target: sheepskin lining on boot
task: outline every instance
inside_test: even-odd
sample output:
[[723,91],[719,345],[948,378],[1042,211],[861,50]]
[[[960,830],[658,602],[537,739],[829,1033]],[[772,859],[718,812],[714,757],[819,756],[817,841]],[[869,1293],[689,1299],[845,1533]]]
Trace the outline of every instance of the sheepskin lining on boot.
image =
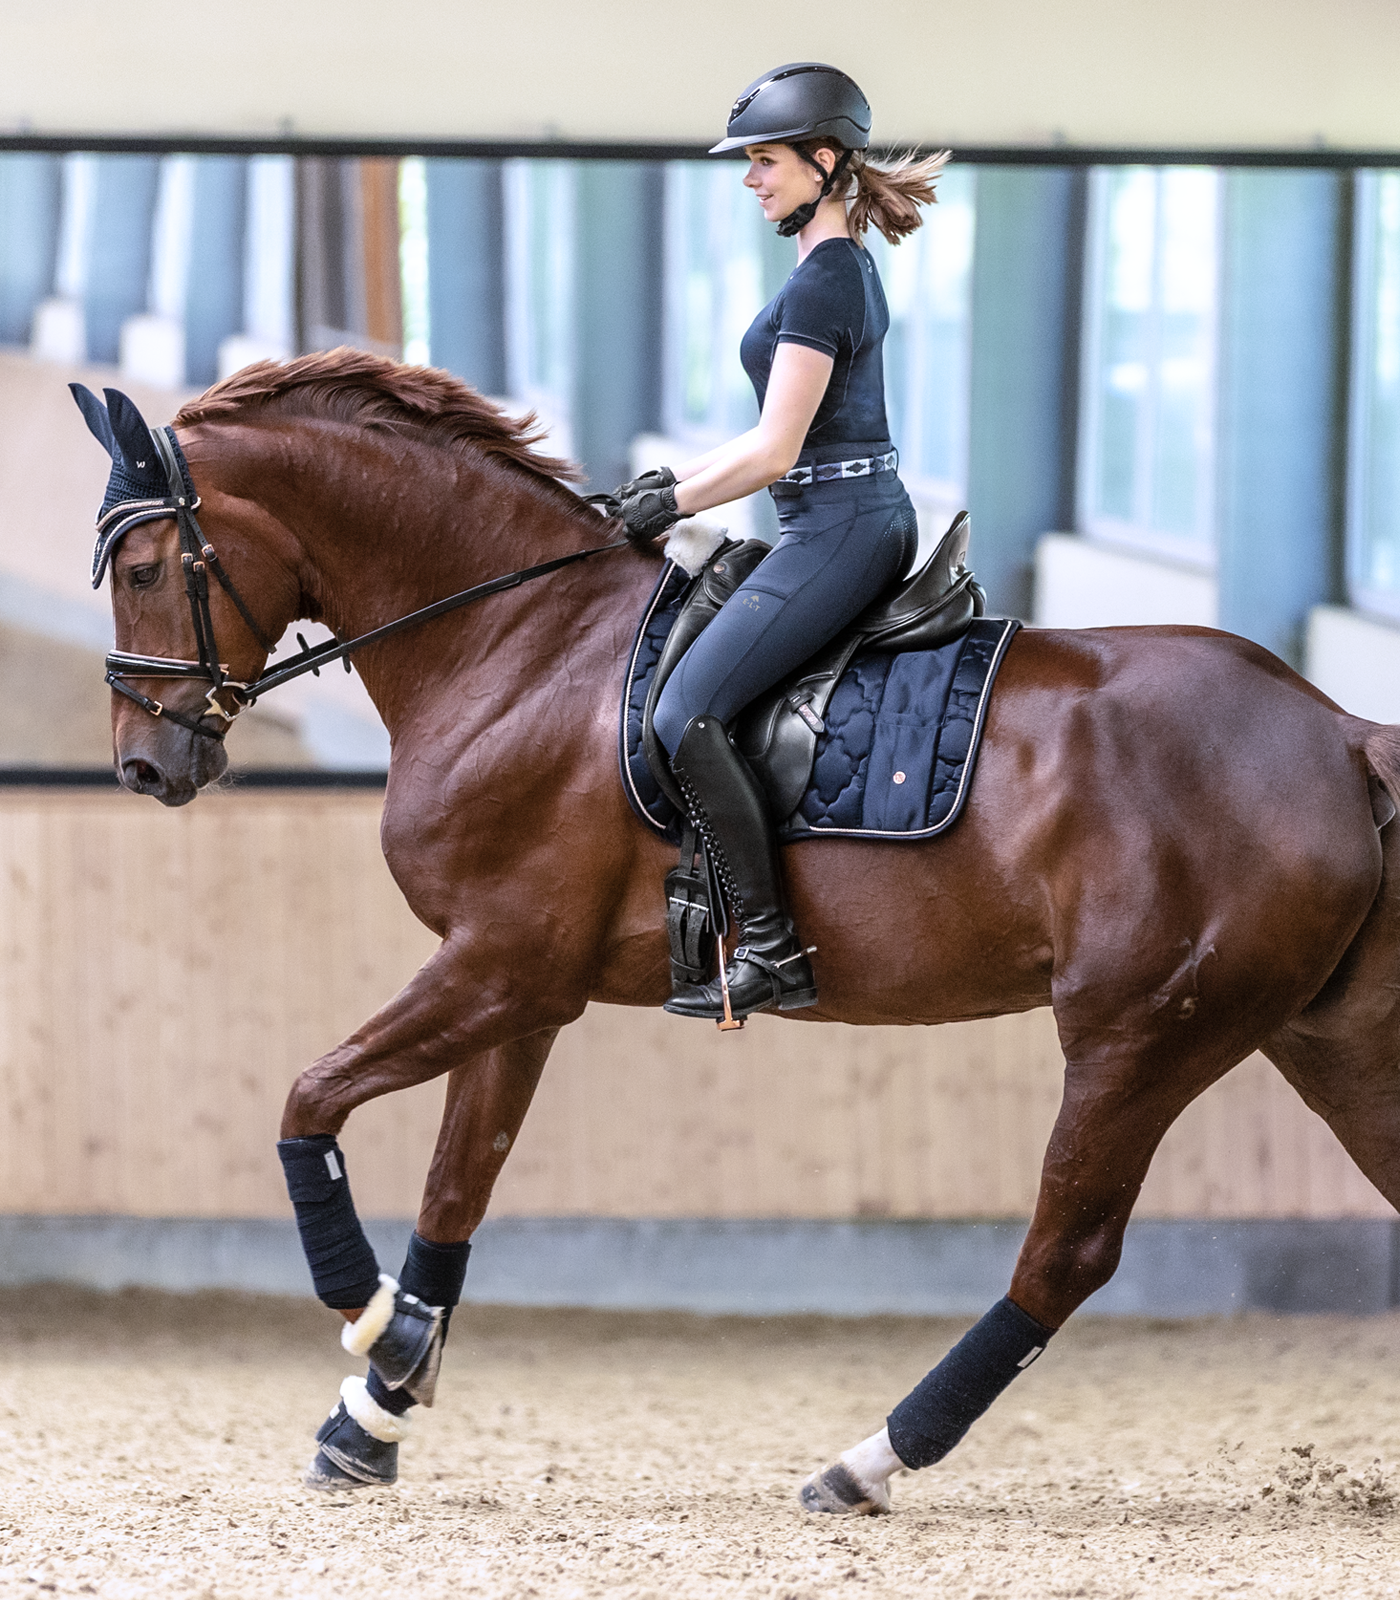
[[343,1347],[348,1353],[364,1357],[392,1321],[395,1309],[395,1299],[399,1286],[396,1280],[389,1275],[381,1273],[379,1277],[380,1286],[358,1319],[353,1323],[348,1323],[342,1328],[341,1341]]

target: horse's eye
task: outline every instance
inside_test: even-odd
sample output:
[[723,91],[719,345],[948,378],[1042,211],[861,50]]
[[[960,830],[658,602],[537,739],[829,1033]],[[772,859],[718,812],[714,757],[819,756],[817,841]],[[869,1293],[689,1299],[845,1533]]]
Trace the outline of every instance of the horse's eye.
[[134,588],[144,588],[152,586],[158,579],[160,572],[160,564],[150,564],[137,567],[131,570],[130,581]]

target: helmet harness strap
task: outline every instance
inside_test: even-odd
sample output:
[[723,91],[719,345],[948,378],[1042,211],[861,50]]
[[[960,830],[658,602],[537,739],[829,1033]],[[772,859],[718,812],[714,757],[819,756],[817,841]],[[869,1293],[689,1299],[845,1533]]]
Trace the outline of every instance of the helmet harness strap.
[[824,167],[806,150],[794,143],[793,148],[802,160],[817,171],[824,180],[821,190],[815,199],[799,206],[777,224],[777,234],[785,238],[795,236],[813,219],[822,200],[827,198],[850,162],[853,152],[850,148],[843,149],[829,176]]

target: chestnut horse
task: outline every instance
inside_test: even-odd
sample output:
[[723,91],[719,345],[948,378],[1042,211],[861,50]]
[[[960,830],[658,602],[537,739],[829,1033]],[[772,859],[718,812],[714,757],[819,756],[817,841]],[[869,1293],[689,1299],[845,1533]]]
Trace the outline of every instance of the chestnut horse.
[[[802,1020],[928,1025],[1053,1006],[1066,1062],[1064,1094],[1010,1296],[1051,1330],[1113,1275],[1131,1209],[1160,1138],[1186,1105],[1255,1049],[1267,1054],[1392,1204],[1400,1200],[1400,828],[1386,828],[1400,796],[1400,730],[1352,718],[1260,646],[1213,630],[1182,627],[1020,632],[1001,666],[969,808],[948,836],[923,844],[834,840],[788,847],[782,861],[796,925],[818,950],[819,1005]],[[662,881],[675,853],[631,814],[617,773],[617,711],[628,645],[662,558],[627,547],[367,647],[354,660],[393,740],[381,843],[407,904],[443,942],[406,989],[297,1079],[286,1104],[283,1137],[332,1134],[365,1101],[446,1074],[446,1108],[417,1226],[426,1240],[463,1241],[477,1228],[557,1034],[592,1002],[657,1007],[669,993]],[[448,376],[344,351],[249,368],[182,409],[174,423],[202,501],[201,526],[268,639],[306,617],[347,639],[488,578],[615,537],[616,530],[557,480],[564,467],[532,453],[532,436]],[[112,592],[119,649],[187,658],[196,653],[172,520],[133,528],[113,556]],[[181,806],[224,770],[222,745],[114,696],[115,763],[126,787]],[[210,599],[219,647],[234,679],[254,680],[266,655],[224,591]],[[202,686],[172,688],[165,703],[197,718]]]

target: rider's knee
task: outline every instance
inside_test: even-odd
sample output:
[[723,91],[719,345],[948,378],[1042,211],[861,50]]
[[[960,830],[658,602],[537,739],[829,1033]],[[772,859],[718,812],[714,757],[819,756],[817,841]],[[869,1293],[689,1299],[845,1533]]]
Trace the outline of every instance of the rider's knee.
[[653,726],[656,736],[670,757],[674,755],[686,727],[691,719],[691,714],[677,685],[680,674],[676,671],[662,690],[653,714]]

